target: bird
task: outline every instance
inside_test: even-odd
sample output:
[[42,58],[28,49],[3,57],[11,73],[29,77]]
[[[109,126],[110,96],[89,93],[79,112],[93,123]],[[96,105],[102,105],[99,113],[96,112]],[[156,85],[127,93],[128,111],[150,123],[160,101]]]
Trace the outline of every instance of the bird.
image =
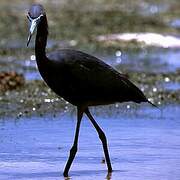
[[32,36],[36,28],[35,49],[35,55],[38,69],[44,81],[58,96],[63,98],[73,105],[77,107],[77,121],[73,145],[70,150],[68,159],[63,172],[64,177],[68,177],[70,168],[77,152],[78,148],[78,140],[81,121],[84,114],[86,115],[96,130],[102,143],[103,148],[108,171],[108,173],[112,173],[113,169],[112,168],[108,147],[107,139],[105,134],[92,115],[89,109],[90,106],[106,105],[116,103],[128,102],[131,101],[136,103],[147,102],[154,106],[156,106],[148,100],[141,90],[128,79],[124,74],[120,73],[115,69],[98,58],[96,57],[80,51],[71,49],[62,49],[46,54],[46,48],[48,33],[48,25],[46,13],[44,7],[40,4],[33,4],[29,9],[27,16],[30,23],[29,34],[27,42],[27,47],[29,44]]

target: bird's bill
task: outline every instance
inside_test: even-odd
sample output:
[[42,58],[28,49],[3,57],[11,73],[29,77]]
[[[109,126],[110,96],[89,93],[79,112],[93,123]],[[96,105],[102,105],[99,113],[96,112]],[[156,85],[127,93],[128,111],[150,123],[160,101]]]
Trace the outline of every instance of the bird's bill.
[[38,17],[34,19],[30,17],[29,13],[27,16],[27,17],[29,20],[31,24],[30,25],[29,34],[27,42],[27,47],[29,45],[30,41],[35,29],[36,29],[37,26],[40,21],[41,17],[45,16],[42,14]]
[[27,47],[29,45],[32,35],[29,33],[27,43]]
[[31,38],[35,29],[36,29],[38,21],[36,20],[38,19],[33,19],[31,22],[30,29],[29,30],[29,34],[27,42],[27,47],[29,45]]

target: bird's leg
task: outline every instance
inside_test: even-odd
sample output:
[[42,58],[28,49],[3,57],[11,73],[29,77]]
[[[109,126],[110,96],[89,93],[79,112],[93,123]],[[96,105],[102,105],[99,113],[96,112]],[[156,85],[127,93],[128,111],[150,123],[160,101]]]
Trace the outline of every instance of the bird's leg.
[[95,128],[96,129],[100,139],[102,141],[103,147],[104,152],[105,156],[108,169],[109,174],[110,173],[112,172],[112,168],[109,155],[108,150],[107,143],[107,139],[104,133],[97,123],[96,122],[92,115],[91,114],[88,108],[87,110],[86,108],[85,112],[88,117]]
[[63,175],[65,176],[63,177],[68,177],[68,173],[72,163],[75,157],[77,151],[78,141],[78,140],[80,125],[83,114],[84,111],[80,108],[77,108],[77,123],[75,135],[74,142],[72,147],[70,151],[69,157],[65,167]]

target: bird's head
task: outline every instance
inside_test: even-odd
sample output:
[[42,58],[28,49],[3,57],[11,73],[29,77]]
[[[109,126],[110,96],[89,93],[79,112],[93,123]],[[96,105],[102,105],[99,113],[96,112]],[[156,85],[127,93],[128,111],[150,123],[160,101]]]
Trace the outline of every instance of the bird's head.
[[29,34],[28,38],[27,45],[28,46],[34,31],[38,25],[46,15],[45,11],[42,5],[38,4],[33,4],[30,8],[28,12],[28,13],[27,17],[30,23]]

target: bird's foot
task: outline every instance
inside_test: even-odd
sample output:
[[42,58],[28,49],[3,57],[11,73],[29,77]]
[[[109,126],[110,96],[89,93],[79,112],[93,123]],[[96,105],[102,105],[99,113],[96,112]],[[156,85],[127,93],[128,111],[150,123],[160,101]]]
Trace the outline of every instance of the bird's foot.
[[108,170],[108,173],[106,177],[107,180],[111,180],[112,178],[112,169],[110,173]]
[[70,178],[68,174],[68,172],[64,172],[63,175],[65,180],[69,180]]

